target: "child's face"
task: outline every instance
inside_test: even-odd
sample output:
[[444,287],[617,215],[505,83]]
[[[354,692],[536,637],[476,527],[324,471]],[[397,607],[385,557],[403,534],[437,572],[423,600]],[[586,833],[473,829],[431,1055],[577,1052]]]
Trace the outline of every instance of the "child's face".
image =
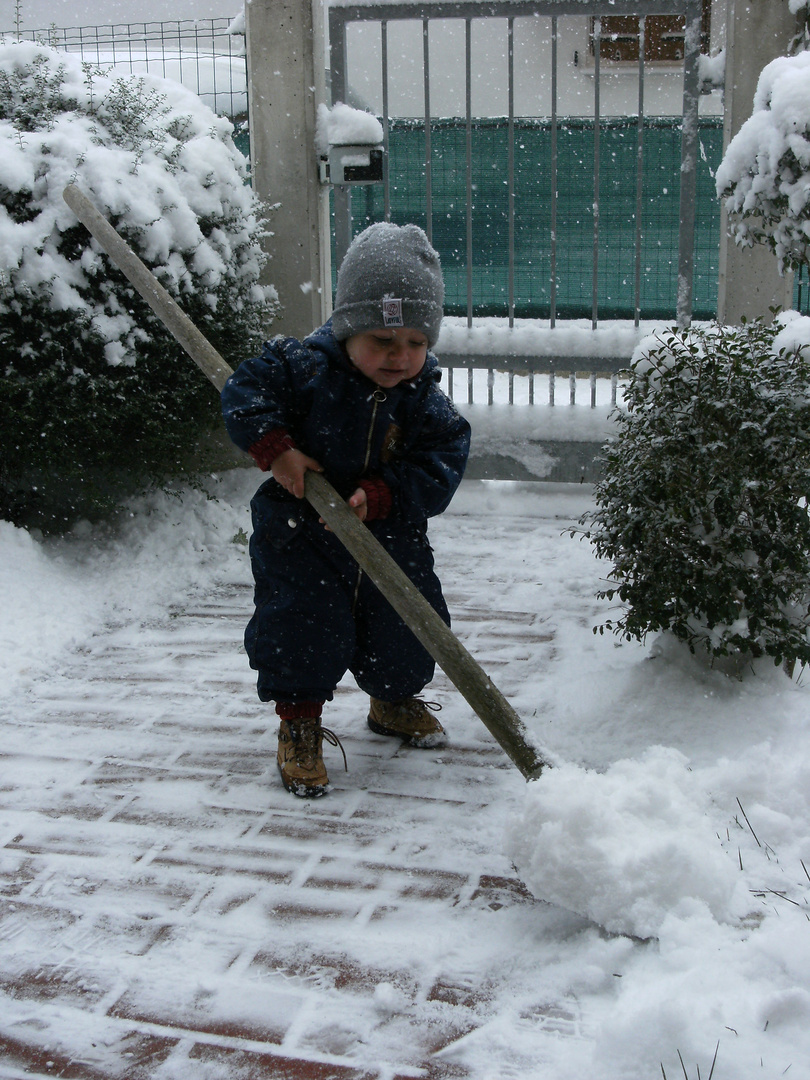
[[428,343],[424,332],[409,328],[387,328],[368,331],[354,335],[346,341],[346,349],[352,364],[379,387],[392,388],[401,382],[414,378],[421,370],[425,363]]

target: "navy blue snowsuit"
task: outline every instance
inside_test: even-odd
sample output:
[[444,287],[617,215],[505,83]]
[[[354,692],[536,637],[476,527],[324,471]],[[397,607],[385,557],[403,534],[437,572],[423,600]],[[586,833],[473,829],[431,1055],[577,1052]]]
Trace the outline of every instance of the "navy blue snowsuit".
[[[469,449],[470,427],[439,387],[440,371],[431,353],[417,377],[384,391],[356,369],[327,324],[302,341],[281,337],[267,343],[259,357],[243,362],[227,382],[222,393],[223,416],[231,439],[267,469],[279,447],[293,445],[322,464],[326,476],[344,498],[368,483],[370,530],[448,624],[450,622],[427,537],[427,518],[445,511],[462,477]],[[313,508],[269,478],[252,499],[253,534],[249,545],[255,584],[255,610],[244,635],[250,666],[257,670],[259,699],[289,702],[328,700],[348,669],[362,690],[374,697],[392,702],[419,693],[434,675],[434,661],[333,534],[322,527]]]

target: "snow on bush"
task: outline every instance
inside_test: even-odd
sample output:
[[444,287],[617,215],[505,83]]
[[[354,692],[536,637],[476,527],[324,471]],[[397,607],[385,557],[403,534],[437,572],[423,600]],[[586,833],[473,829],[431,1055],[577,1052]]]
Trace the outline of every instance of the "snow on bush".
[[754,100],[754,111],[730,143],[716,174],[716,191],[725,201],[731,233],[741,246],[765,243],[777,256],[781,269],[798,268],[810,261],[810,53],[801,51],[798,55],[778,58],[767,65],[760,75]]
[[805,502],[810,485],[810,349],[806,349],[808,320],[789,314],[768,326],[761,320],[738,327],[712,326],[670,331],[649,339],[637,348],[625,397],[626,411],[617,415],[617,438],[604,450],[604,478],[595,486],[596,510],[583,519],[598,554],[612,560],[611,583],[599,596],[619,599],[627,608],[618,620],[603,624],[628,639],[642,640],[650,632],[667,630],[696,650],[743,660],[769,655],[776,662],[810,662],[810,520]]
[[0,48],[0,338],[3,349],[0,416],[6,447],[0,467],[0,514],[17,522],[58,525],[115,498],[117,491],[178,470],[192,473],[200,425],[217,417],[216,395],[122,275],[113,268],[61,198],[66,185],[77,182],[225,357],[237,361],[259,344],[274,313],[275,293],[259,282],[264,256],[258,242],[263,228],[259,204],[246,183],[245,161],[232,142],[232,126],[177,83],[149,76],[122,78],[95,71],[74,56],[22,41]]

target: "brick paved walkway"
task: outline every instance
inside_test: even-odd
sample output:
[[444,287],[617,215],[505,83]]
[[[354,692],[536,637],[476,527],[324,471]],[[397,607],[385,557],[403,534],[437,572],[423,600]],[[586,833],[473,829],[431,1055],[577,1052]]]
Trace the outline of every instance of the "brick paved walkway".
[[[124,624],[94,641],[30,694],[24,714],[3,716],[0,761],[0,1069],[1,1077],[56,1076],[81,1080],[194,1080],[459,1078],[473,1075],[468,1058],[455,1052],[507,1011],[522,1029],[578,1037],[584,1024],[573,999],[534,985],[532,943],[581,930],[581,921],[528,896],[502,852],[502,820],[522,796],[524,782],[441,673],[434,686],[454,741],[445,751],[417,751],[371,734],[364,725],[366,701],[350,682],[341,687],[326,721],[343,739],[351,771],[345,774],[337,751],[328,751],[333,792],[321,801],[296,800],[283,791],[274,770],[274,717],[254,700],[252,676],[241,653],[241,634],[251,597],[247,586],[224,583],[213,593],[134,632]],[[535,593],[491,580],[494,607],[477,610],[462,587],[464,575],[479,572],[460,524],[457,563],[445,574],[455,627],[506,694],[527,673],[512,662],[516,641],[534,667],[554,648],[554,630],[529,601]],[[507,1048],[488,1076],[526,1075]]]

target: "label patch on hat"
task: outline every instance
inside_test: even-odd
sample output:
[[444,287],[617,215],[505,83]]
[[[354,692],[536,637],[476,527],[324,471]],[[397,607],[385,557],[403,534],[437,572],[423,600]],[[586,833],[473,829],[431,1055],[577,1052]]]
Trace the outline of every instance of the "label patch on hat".
[[383,314],[384,324],[386,327],[391,326],[400,327],[404,326],[402,311],[402,300],[388,297],[383,299]]

